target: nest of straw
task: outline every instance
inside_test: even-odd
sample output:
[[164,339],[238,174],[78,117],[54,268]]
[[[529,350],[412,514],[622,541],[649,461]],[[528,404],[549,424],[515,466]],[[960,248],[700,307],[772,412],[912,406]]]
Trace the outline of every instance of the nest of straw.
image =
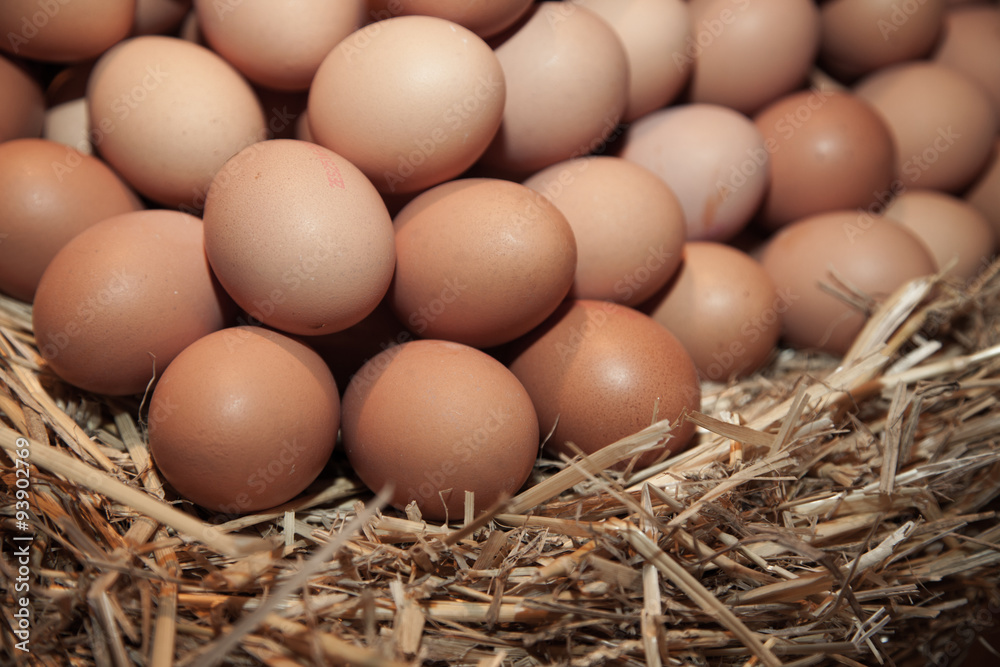
[[1000,263],[969,285],[955,285],[936,278],[913,281],[881,304],[844,360],[783,350],[762,373],[729,386],[706,386],[702,412],[687,416],[701,427],[696,446],[649,469],[608,474],[605,468],[669,437],[670,424],[660,422],[585,459],[540,462],[526,491],[481,515],[443,525],[427,524],[416,511],[396,512],[361,487],[338,458],[307,494],[273,511],[238,517],[214,517],[171,494],[150,462],[140,401],[99,398],[66,386],[46,369],[32,338],[28,306],[0,300],[0,498],[4,533],[15,533],[13,453],[19,437],[31,442],[31,655],[13,648],[14,567],[8,545],[0,562],[4,658],[40,664],[107,665],[559,665],[953,665],[965,644],[1000,611],[1000,445],[1000,297]]

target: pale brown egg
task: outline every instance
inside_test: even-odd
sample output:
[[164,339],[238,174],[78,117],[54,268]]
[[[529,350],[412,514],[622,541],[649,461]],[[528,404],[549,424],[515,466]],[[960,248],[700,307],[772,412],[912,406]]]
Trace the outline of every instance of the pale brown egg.
[[823,213],[794,222],[776,232],[761,254],[761,262],[788,306],[782,318],[784,339],[795,348],[825,351],[840,355],[846,352],[865,323],[867,314],[821,288],[820,283],[835,288],[840,280],[872,299],[884,299],[910,279],[935,274],[937,267],[933,257],[921,241],[902,225],[886,218],[853,210]]
[[934,60],[962,72],[983,86],[992,101],[995,112],[1000,116],[1000,9],[994,4],[951,8],[945,13],[943,34],[932,55]]
[[0,5],[0,48],[17,56],[46,61],[72,62],[95,58],[127,36],[132,28],[137,0],[5,0]]
[[503,122],[482,162],[487,168],[521,178],[557,162],[588,154],[604,147],[615,134],[628,100],[628,60],[622,42],[606,22],[588,10],[569,2],[541,2],[534,7],[528,19],[495,48],[507,82],[507,97],[503,112]]
[[539,448],[539,423],[527,392],[510,371],[486,353],[458,343],[422,339],[394,347],[371,359],[353,378],[343,397],[343,446],[352,467],[368,488],[377,491],[391,484],[393,505],[400,509],[414,501],[426,519],[461,521],[465,513],[465,493],[474,492],[475,513],[480,513],[505,496],[512,496],[527,481]]
[[1000,139],[994,145],[986,166],[976,180],[964,194],[964,198],[985,216],[993,227],[996,238],[1000,241]]
[[992,259],[997,244],[993,228],[982,213],[969,203],[948,194],[931,190],[909,189],[896,196],[884,211],[885,217],[900,223],[922,240],[936,261],[937,269],[942,271],[951,266],[946,275],[968,282],[975,278]]
[[504,73],[492,49],[478,35],[448,20],[424,16],[405,16],[377,22],[351,34],[329,53],[317,72],[310,91],[308,113],[310,132],[315,141],[347,158],[364,172],[380,191],[390,193],[416,192],[458,176],[479,158],[500,126],[506,92]]
[[222,164],[241,149],[267,137],[264,115],[251,87],[227,62],[209,50],[173,37],[143,36],[127,40],[107,52],[97,63],[89,79],[88,98],[92,142],[102,157],[140,193],[160,203],[192,212],[201,211],[210,182]]
[[930,62],[909,62],[882,69],[859,81],[854,92],[874,107],[883,117],[890,129],[896,146],[896,175],[904,187],[915,187],[955,192],[968,185],[984,167],[998,129],[998,116],[982,87],[965,75],[944,65]]
[[553,165],[529,178],[524,184],[545,196],[566,216],[576,241],[577,263],[571,294],[574,298],[607,300],[634,306],[647,299],[668,281],[679,265],[686,232],[683,209],[670,187],[654,174],[640,165],[616,157],[589,157],[575,159]]
[[321,358],[307,346],[288,337],[260,327],[226,328],[199,339],[184,349],[164,371],[151,397],[148,420],[150,453],[163,476],[181,496],[205,508],[226,514],[241,514],[270,508],[291,500],[317,478],[333,451],[340,420],[339,397],[335,380]]
[[576,0],[577,4],[597,14],[609,24],[621,40],[627,54],[629,73],[628,102],[622,121],[630,122],[665,105],[679,95],[689,77],[693,61],[684,54],[689,34],[689,6],[681,0]]
[[691,0],[690,7],[691,32],[684,53],[694,64],[690,86],[691,102],[720,104],[750,115],[779,97],[796,89],[805,82],[819,48],[820,36],[820,22],[819,11],[812,0]]
[[205,206],[205,247],[212,266],[224,288],[252,319],[294,334],[317,335],[339,331],[359,322],[373,310],[385,294],[391,280],[395,258],[392,221],[377,191],[362,173],[342,156],[313,143],[281,139],[251,145],[229,160],[212,181]]
[[712,242],[688,242],[684,248],[684,259],[675,277],[656,295],[639,308],[672,332],[688,351],[702,379],[723,382],[747,376],[765,364],[773,352],[781,332],[782,315],[792,302],[787,292],[779,293],[764,268],[750,256],[730,246]]
[[895,149],[891,132],[882,117],[866,102],[853,94],[815,91],[803,91],[783,97],[758,113],[754,121],[763,136],[770,158],[770,181],[760,217],[772,229],[806,216],[827,211],[869,207],[888,196],[895,173]]
[[80,232],[107,218],[143,208],[139,200],[119,178],[101,161],[64,145],[41,139],[20,139],[0,143],[0,291],[24,301],[31,301],[45,268],[60,249]]
[[418,336],[458,341],[475,347],[489,347],[507,342],[530,331],[552,313],[569,292],[578,256],[572,229],[561,212],[544,197],[523,185],[497,179],[460,179],[437,186],[416,197],[395,217],[396,271],[388,299],[397,317]]
[[930,53],[940,33],[947,0],[913,0],[909,2],[894,0],[829,0],[820,4],[822,31],[820,54],[825,65],[836,75],[850,79],[890,65],[920,58]]
[[546,445],[550,453],[573,455],[569,441],[586,453],[592,453],[659,420],[679,422],[669,441],[639,456],[636,469],[649,465],[685,447],[693,436],[694,424],[680,419],[685,412],[700,409],[701,392],[696,369],[687,351],[670,331],[643,313],[611,302],[590,300],[567,300],[542,326],[513,344],[506,352],[511,370],[528,391],[538,416],[541,431],[546,434],[556,426]]
[[365,0],[247,0],[220,3],[216,0],[194,0],[199,26],[210,46],[253,82],[279,90],[307,90],[322,60],[338,43],[361,26],[364,22],[366,6]]
[[128,213],[108,218],[79,233],[56,254],[42,275],[34,300],[33,325],[38,348],[48,365],[60,378],[85,390],[112,395],[141,394],[181,350],[198,339],[225,326],[233,309],[231,302],[215,280],[205,256],[203,226],[200,219],[177,211],[152,210]]
[[373,20],[383,20],[397,16],[412,15],[426,15],[446,19],[463,26],[484,38],[490,37],[508,28],[524,15],[532,3],[532,0],[368,0],[369,14]]
[[649,114],[631,125],[625,136],[620,156],[645,167],[664,180],[677,196],[684,210],[688,240],[726,240],[735,236],[752,218],[766,192],[770,159],[762,134],[748,117],[724,106],[708,104],[690,104],[675,106]]
[[0,104],[0,142],[18,138],[40,137],[43,125],[45,105],[43,93],[40,85],[24,70],[6,57],[0,56],[0,90],[6,91],[3,100]]

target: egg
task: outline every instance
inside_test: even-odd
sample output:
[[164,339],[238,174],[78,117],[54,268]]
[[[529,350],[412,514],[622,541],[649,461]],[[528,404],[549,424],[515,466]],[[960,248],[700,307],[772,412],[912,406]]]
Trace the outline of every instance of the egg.
[[280,138],[251,145],[229,160],[213,180],[204,206],[205,250],[218,279],[230,295],[254,320],[294,334],[318,335],[342,330],[362,320],[375,308],[387,291],[393,272],[395,253],[392,223],[381,197],[368,179],[345,158],[317,144]]
[[177,211],[153,210],[127,213],[106,219],[79,233],[56,254],[41,277],[34,300],[33,325],[37,346],[48,367],[67,382],[86,390],[109,395],[137,394],[146,390],[151,380],[160,375],[173,358],[194,341],[225,326],[233,313],[232,304],[214,279],[205,256],[203,226],[200,219]]
[[819,47],[820,37],[820,22],[819,11],[812,0],[693,0],[689,3],[691,27],[684,55],[694,63],[689,92],[691,102],[723,105],[746,114],[752,114],[773,100],[798,88],[806,80]]
[[39,137],[42,131],[45,109],[45,103],[41,87],[27,72],[7,58],[0,56],[0,90],[5,90],[5,98],[0,107],[0,142],[18,138]]
[[996,237],[1000,241],[1000,140],[996,140],[985,168],[965,193],[964,198],[985,216],[992,226]]
[[572,228],[556,207],[538,193],[522,185],[503,180],[472,178],[452,181],[423,192],[401,210],[394,220],[397,259],[395,275],[388,297],[396,316],[417,335],[427,338],[440,338],[478,347],[492,347],[525,334],[551,314],[567,294],[572,284],[578,254]]
[[132,34],[136,36],[151,34],[166,34],[177,30],[192,6],[192,0],[136,0]]
[[670,187],[648,169],[620,158],[603,156],[574,159],[554,165],[532,176],[523,184],[544,195],[564,214],[572,229],[577,249],[577,263],[571,294],[575,298],[607,300],[632,305],[642,302],[666,283],[679,266],[686,230],[683,209]]
[[885,121],[867,102],[852,94],[814,90],[794,93],[778,100],[759,112],[753,120],[763,136],[770,156],[770,181],[760,217],[768,226],[775,228],[806,216],[828,211],[855,208],[868,208],[887,196],[895,174],[895,148],[892,135]]
[[310,134],[316,142],[344,156],[364,172],[380,191],[389,193],[416,192],[460,175],[483,154],[500,125],[506,93],[506,78],[495,53],[482,39],[469,30],[450,21],[428,16],[402,16],[371,24],[345,38],[323,59],[310,88],[308,112]]
[[136,190],[159,203],[191,212],[200,212],[211,180],[226,160],[246,146],[266,138],[264,115],[251,87],[226,61],[207,49],[173,37],[143,36],[126,40],[105,53],[95,66],[87,86],[91,139],[101,156]]
[[142,209],[140,201],[114,172],[98,159],[61,144],[41,139],[20,139],[0,143],[0,291],[24,301],[31,301],[45,268],[60,249],[80,232],[109,217]]
[[279,90],[307,90],[322,60],[338,43],[361,26],[364,21],[366,5],[364,0],[242,0],[238,2],[220,3],[216,0],[195,0],[194,4],[202,33],[210,46],[253,82]]
[[782,334],[787,343],[797,348],[845,354],[866,322],[867,313],[822,289],[820,285],[837,286],[837,280],[873,299],[884,299],[907,281],[936,273],[937,267],[933,257],[921,241],[903,226],[883,217],[852,210],[823,213],[796,221],[778,231],[763,249],[760,261],[789,306],[782,316]]
[[587,300],[567,300],[542,326],[515,342],[503,353],[509,367],[528,392],[535,407],[542,433],[552,432],[545,445],[551,454],[575,454],[569,443],[590,454],[659,420],[669,420],[676,425],[666,443],[641,454],[635,464],[638,470],[686,447],[694,432],[694,424],[681,419],[685,412],[700,409],[701,392],[697,372],[689,354],[671,331],[637,310],[607,301]]
[[602,149],[614,137],[628,101],[628,59],[622,42],[607,23],[589,10],[570,2],[541,2],[534,6],[526,20],[511,34],[502,36],[495,50],[507,83],[507,96],[503,111],[503,122],[480,164],[494,172],[520,179],[555,163]]
[[396,16],[415,15],[427,15],[449,20],[465,27],[485,39],[505,30],[521,18],[532,4],[531,0],[491,0],[487,2],[480,0],[368,0],[370,16],[376,20],[382,20]]
[[726,240],[735,236],[752,218],[766,192],[770,159],[762,134],[748,117],[729,108],[712,104],[689,104],[675,106],[649,114],[629,126],[619,156],[645,167],[660,177],[676,194],[683,208],[688,240]]
[[340,421],[340,401],[334,378],[320,357],[306,345],[265,328],[244,326],[224,329],[202,337],[185,348],[166,368],[153,391],[148,413],[149,449],[159,472],[181,496],[209,510],[231,515],[269,509],[293,499],[318,477],[333,451]]
[[352,468],[370,489],[377,491],[388,485],[392,487],[391,505],[401,509],[415,501],[425,519],[460,520],[464,516],[466,492],[473,492],[476,513],[483,511],[505,496],[512,496],[528,478],[539,448],[538,420],[527,392],[509,370],[485,353],[461,344],[436,340],[418,340],[393,347],[370,360],[353,378],[343,397],[343,446]]
[[943,271],[948,268],[947,274],[962,281],[970,282],[991,261],[997,242],[993,228],[984,216],[972,205],[954,196],[932,190],[910,189],[899,194],[884,210],[885,217],[900,223],[923,241],[935,260],[937,269]]
[[712,242],[689,242],[684,246],[683,259],[677,275],[658,293],[639,308],[672,332],[688,351],[702,379],[719,382],[745,377],[762,367],[770,359],[780,335],[782,315],[794,300],[786,293],[779,293],[765,269],[749,255],[728,245]]
[[0,34],[5,35],[0,41],[0,48],[12,54],[37,60],[60,62],[72,62],[95,58],[128,35],[131,30],[135,11],[136,0],[50,0],[46,2],[39,0],[5,0],[0,5]]
[[944,16],[943,34],[933,53],[933,60],[960,71],[981,85],[990,98],[996,113],[1000,116],[1000,9],[995,4],[950,8]]
[[916,187],[954,192],[968,185],[985,166],[998,126],[998,117],[989,98],[981,86],[958,71],[937,63],[920,61],[904,63],[879,70],[858,82],[854,89],[856,94],[873,106],[883,117],[892,133],[896,149],[896,175],[902,187]]

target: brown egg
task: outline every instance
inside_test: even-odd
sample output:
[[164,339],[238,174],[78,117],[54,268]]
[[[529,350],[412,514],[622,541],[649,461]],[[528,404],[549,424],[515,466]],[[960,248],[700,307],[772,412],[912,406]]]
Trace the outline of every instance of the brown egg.
[[131,30],[135,11],[136,0],[4,0],[0,5],[0,34],[5,35],[0,41],[0,48],[12,54],[37,60],[61,62],[80,61],[96,57],[127,36]]
[[172,37],[143,36],[126,40],[101,57],[90,76],[88,98],[92,140],[101,155],[139,192],[160,203],[194,212],[201,210],[210,181],[224,162],[242,148],[267,136],[263,113],[251,87],[230,65],[208,49]]
[[1000,241],[1000,139],[994,143],[993,149],[988,159],[987,165],[970,188],[966,191],[964,198],[985,216],[994,229],[995,237]]
[[426,15],[446,19],[463,26],[484,38],[492,36],[508,28],[524,15],[531,4],[531,0],[446,0],[368,0],[370,15],[374,20],[384,20],[395,16],[414,15]]
[[665,105],[677,96],[689,78],[692,61],[683,54],[689,34],[689,18],[688,5],[681,0],[575,0],[577,4],[597,14],[609,24],[621,40],[627,54],[629,73],[628,102],[622,121],[630,122]]
[[935,61],[960,71],[981,85],[990,97],[996,113],[1000,116],[1000,8],[995,5],[956,7],[948,10],[944,17],[944,26],[942,38],[936,47],[933,56]]
[[333,451],[340,420],[339,396],[334,378],[320,357],[305,345],[279,333],[258,327],[235,327],[211,333],[188,346],[169,364],[153,391],[148,418],[150,452],[160,472],[181,496],[208,509],[229,514],[248,513],[277,506],[294,498],[316,479]]
[[215,0],[194,0],[200,28],[211,47],[253,82],[279,90],[307,90],[321,62],[336,45],[363,24],[366,10],[365,0],[244,0],[222,4]]
[[972,281],[991,260],[996,246],[996,239],[992,226],[980,212],[970,204],[953,196],[933,190],[910,189],[898,195],[884,211],[885,217],[900,223],[922,240],[936,261],[937,269],[942,271],[952,263],[956,262],[946,274],[963,281]]
[[763,366],[773,352],[781,331],[781,319],[791,302],[788,293],[779,293],[764,268],[747,254],[727,245],[711,242],[689,242],[684,249],[684,259],[677,274],[660,293],[641,306],[641,310],[671,331],[686,348],[703,380],[722,382],[746,376]]
[[770,157],[770,184],[760,216],[769,227],[775,228],[806,216],[827,211],[870,207],[880,194],[887,192],[894,178],[896,161],[892,135],[882,117],[865,101],[849,93],[802,91],[782,98],[759,112],[754,121],[764,138]]
[[761,262],[789,307],[783,315],[783,335],[788,344],[801,349],[816,349],[838,354],[846,353],[865,323],[866,314],[820,288],[820,283],[836,286],[835,276],[874,299],[884,298],[909,280],[936,273],[936,263],[922,242],[903,226],[890,220],[856,211],[840,211],[815,215],[795,222],[778,231],[761,253]]
[[495,48],[507,82],[507,98],[499,131],[482,161],[486,167],[521,178],[557,162],[589,153],[603,147],[614,136],[628,100],[628,65],[626,53],[621,41],[607,23],[592,12],[569,2],[542,2],[535,6],[526,22]]
[[272,140],[249,146],[226,163],[213,180],[205,205],[205,245],[209,260],[221,284],[252,319],[293,334],[316,335],[335,332],[357,323],[372,311],[387,291],[395,262],[393,230],[389,215],[377,191],[359,170],[341,156],[315,144],[293,140]]
[[457,343],[423,339],[394,347],[373,358],[354,376],[344,396],[342,440],[347,457],[361,480],[374,491],[392,484],[392,504],[399,509],[414,501],[425,518],[435,520],[462,520],[467,490],[473,492],[477,514],[505,496],[512,496],[528,478],[539,448],[538,421],[526,390],[504,366],[483,352]]
[[405,16],[374,23],[348,36],[327,56],[317,72],[310,91],[308,111],[311,134],[317,142],[344,156],[360,168],[381,192],[416,192],[458,176],[476,161],[490,143],[501,121],[506,90],[504,75],[497,57],[485,42],[469,30],[447,20],[424,16]]
[[42,88],[33,78],[20,67],[7,58],[0,56],[0,89],[5,93],[3,101],[0,105],[0,142],[8,141],[12,139],[38,137],[42,133],[45,105]]
[[767,188],[770,157],[761,134],[752,121],[742,114],[726,107],[706,104],[691,104],[670,107],[647,115],[633,124],[626,134],[620,156],[650,170],[664,180],[677,196],[684,210],[688,240],[726,240],[735,236],[750,220],[759,206]]
[[556,164],[532,176],[523,184],[544,195],[564,214],[573,231],[577,249],[577,264],[571,295],[575,298],[605,300],[634,305],[644,301],[668,281],[679,265],[686,232],[683,209],[670,187],[654,174],[640,165],[615,157],[579,158]]
[[750,115],[779,97],[796,89],[806,80],[819,47],[820,35],[819,11],[812,0],[691,0],[690,7],[691,31],[684,54],[694,65],[690,86],[690,98],[692,102],[720,104]]
[[224,326],[233,307],[212,276],[204,251],[203,223],[195,217],[177,211],[153,210],[128,213],[103,220],[77,235],[58,252],[42,275],[34,301],[33,327],[39,350],[51,369],[68,382],[88,391],[113,395],[140,394],[185,346]]
[[821,58],[830,71],[841,77],[852,78],[894,64],[916,59],[928,54],[940,33],[947,0],[912,0],[906,3],[895,0],[829,0],[821,4],[822,37],[820,51]]
[[132,34],[136,36],[151,34],[167,34],[177,30],[192,6],[192,0],[136,0]]
[[103,162],[63,145],[41,139],[19,139],[0,143],[0,290],[23,301],[31,301],[43,272],[57,252],[77,234],[106,218],[143,208],[139,200]]
[[521,184],[493,179],[461,179],[437,186],[413,199],[394,219],[397,256],[396,271],[388,299],[397,317],[420,337],[447,339],[476,347],[488,347],[507,342],[530,331],[552,313],[568,292],[573,281],[577,255],[573,231],[563,214],[545,198]]
[[873,106],[883,117],[892,132],[897,151],[896,175],[904,186],[956,191],[968,185],[984,167],[998,127],[998,117],[983,89],[965,75],[944,65],[928,62],[910,62],[882,69],[860,81],[855,88],[855,93]]
[[[567,300],[540,328],[512,344],[510,369],[528,391],[537,412],[541,431],[545,433],[556,427],[546,446],[551,452],[573,454],[566,442],[572,442],[585,453],[592,453],[659,420],[677,421],[685,411],[700,410],[700,389],[697,372],[687,352],[671,332],[648,316],[625,306],[603,301],[585,300]],[[695,426],[686,420],[678,426],[664,446],[644,453],[637,463],[637,470],[687,446]]]

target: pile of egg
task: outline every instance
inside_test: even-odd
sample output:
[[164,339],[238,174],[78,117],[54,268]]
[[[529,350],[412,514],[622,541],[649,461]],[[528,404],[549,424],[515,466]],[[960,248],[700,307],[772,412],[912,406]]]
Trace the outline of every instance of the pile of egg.
[[942,272],[952,281],[971,282],[992,257],[1000,230],[1000,9],[994,4],[931,0],[495,0],[4,0],[0,19],[0,292],[32,304],[35,340],[47,367],[67,382],[100,395],[148,395],[149,443],[157,468],[178,494],[214,512],[243,513],[281,505],[317,480],[337,443],[360,480],[375,490],[391,483],[396,508],[415,504],[426,519],[461,519],[469,496],[478,512],[525,485],[543,444],[551,456],[594,451],[659,419],[676,422],[669,441],[626,464],[647,467],[690,443],[694,427],[682,415],[700,407],[702,382],[732,382],[767,365],[778,345],[837,355],[847,350],[873,304],[914,277]]

